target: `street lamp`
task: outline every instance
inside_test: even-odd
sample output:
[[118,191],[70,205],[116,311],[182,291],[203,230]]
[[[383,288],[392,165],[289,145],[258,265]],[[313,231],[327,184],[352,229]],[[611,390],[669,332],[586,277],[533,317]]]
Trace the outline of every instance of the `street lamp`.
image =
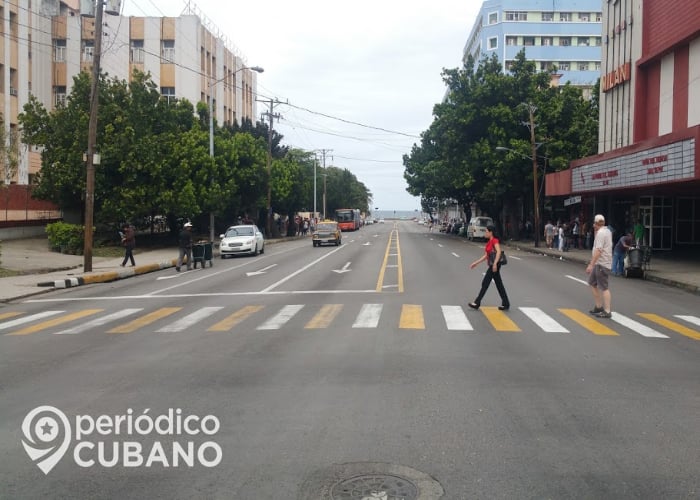
[[[213,117],[214,113],[213,106],[213,100],[211,95],[213,86],[228,78],[231,75],[226,75],[218,80],[212,81],[211,72],[210,70],[208,87],[209,93],[209,148],[210,156],[213,161],[214,155],[214,130]],[[247,69],[259,73],[265,72],[262,67],[257,66],[247,67],[245,66],[238,69],[233,72],[234,77],[239,72]],[[214,228],[214,214],[213,209],[210,213],[210,241],[213,242],[215,233]]]
[[[534,142],[534,131],[531,140],[532,138],[532,156],[528,156],[510,148],[499,146],[495,148],[498,151],[507,151],[512,152],[532,161],[533,173],[533,192],[534,214],[534,229],[535,233],[534,240],[534,246],[539,248],[540,228],[540,219],[539,200],[541,187],[538,186],[538,167],[536,151],[538,147],[542,145],[542,143],[538,144]],[[545,170],[547,157],[542,157],[545,161]],[[543,174],[542,185],[544,182],[544,176]]]

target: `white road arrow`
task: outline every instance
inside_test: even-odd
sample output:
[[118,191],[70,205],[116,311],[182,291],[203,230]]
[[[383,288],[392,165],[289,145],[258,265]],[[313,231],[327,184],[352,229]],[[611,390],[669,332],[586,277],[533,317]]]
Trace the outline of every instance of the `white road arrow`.
[[260,270],[246,273],[246,276],[252,276],[256,275],[265,274],[266,271],[276,266],[278,264],[273,264],[271,265],[266,267]]
[[352,270],[348,269],[351,264],[351,262],[347,262],[342,269],[338,270],[334,270],[332,271],[340,274],[344,273],[349,272]]

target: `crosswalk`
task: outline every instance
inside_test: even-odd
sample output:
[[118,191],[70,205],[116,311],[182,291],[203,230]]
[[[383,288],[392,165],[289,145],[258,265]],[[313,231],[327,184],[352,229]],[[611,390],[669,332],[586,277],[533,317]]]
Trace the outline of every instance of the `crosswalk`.
[[192,331],[231,332],[239,328],[254,329],[262,332],[290,328],[316,330],[349,326],[353,329],[389,329],[421,331],[432,333],[448,332],[483,333],[495,332],[528,333],[535,331],[551,334],[577,334],[581,332],[602,337],[629,335],[652,339],[668,339],[675,334],[694,340],[700,340],[700,317],[691,315],[663,315],[647,312],[638,312],[627,315],[614,311],[611,319],[598,319],[579,309],[561,308],[520,307],[504,313],[495,307],[483,307],[475,312],[458,305],[425,306],[416,304],[387,305],[371,303],[362,305],[330,304],[249,305],[238,307],[159,307],[149,310],[139,307],[110,310],[89,308],[72,311],[56,309],[33,313],[10,311],[0,313],[0,334],[7,336],[20,336],[41,333],[66,336],[98,331],[107,334],[130,334],[138,332],[148,332],[165,334]]

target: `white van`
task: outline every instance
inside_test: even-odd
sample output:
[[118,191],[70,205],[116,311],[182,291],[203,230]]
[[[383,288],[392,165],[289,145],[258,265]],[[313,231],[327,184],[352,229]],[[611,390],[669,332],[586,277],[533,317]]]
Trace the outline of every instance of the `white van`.
[[493,221],[490,217],[480,216],[478,217],[474,217],[470,220],[466,230],[468,239],[473,240],[477,238],[485,239],[486,227],[489,225],[493,225]]

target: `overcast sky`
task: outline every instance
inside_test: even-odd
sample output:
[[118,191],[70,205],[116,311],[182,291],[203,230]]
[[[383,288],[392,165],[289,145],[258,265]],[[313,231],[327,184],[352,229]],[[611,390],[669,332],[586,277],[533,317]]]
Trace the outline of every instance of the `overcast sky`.
[[[274,107],[283,117],[273,125],[282,136],[285,145],[306,150],[332,150],[326,157],[326,164],[350,170],[373,193],[373,207],[383,210],[412,210],[420,208],[420,200],[407,194],[401,155],[408,153],[431,123],[433,106],[442,99],[445,89],[441,76],[442,69],[460,67],[462,51],[481,4],[481,0],[354,0],[348,3],[329,0],[268,0],[264,2],[220,0],[198,0],[195,5],[235,46],[250,66],[261,66],[266,71],[258,76],[258,94],[261,99],[275,98],[295,106],[279,105]],[[122,0],[123,15],[146,16],[180,16],[188,3],[183,0]],[[267,106],[258,103],[258,119]],[[346,121],[326,118],[323,114]]]

